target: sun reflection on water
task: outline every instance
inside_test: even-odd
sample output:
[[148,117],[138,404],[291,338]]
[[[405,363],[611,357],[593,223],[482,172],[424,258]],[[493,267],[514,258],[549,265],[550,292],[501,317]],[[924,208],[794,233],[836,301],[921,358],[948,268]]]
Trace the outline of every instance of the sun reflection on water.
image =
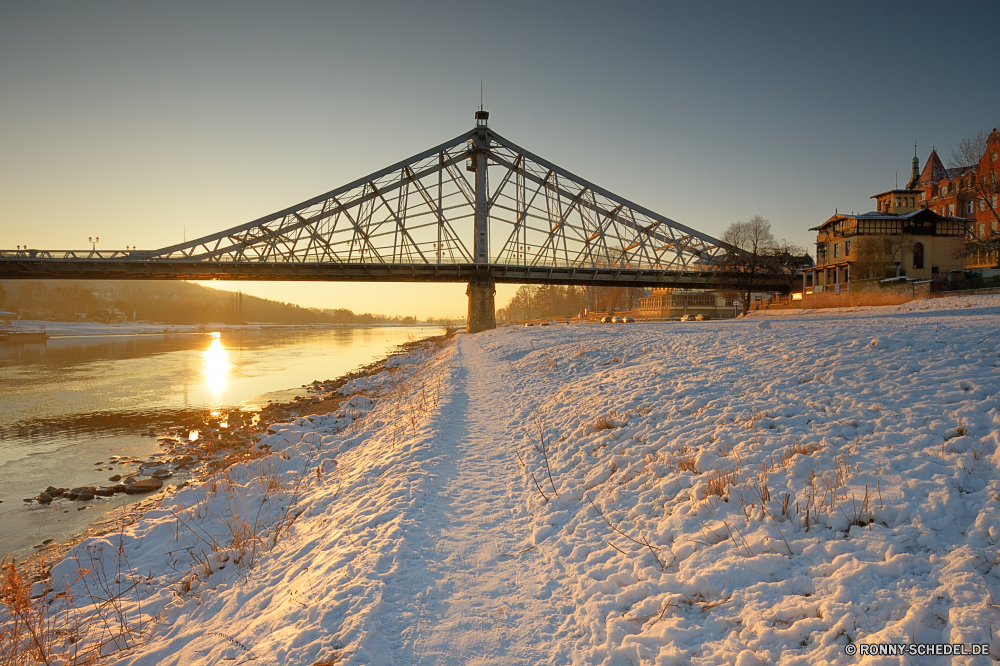
[[203,352],[205,370],[204,370],[209,388],[213,395],[213,402],[219,402],[226,382],[227,375],[232,366],[230,362],[228,353],[221,341],[221,333],[216,332],[211,334],[212,339],[208,349]]

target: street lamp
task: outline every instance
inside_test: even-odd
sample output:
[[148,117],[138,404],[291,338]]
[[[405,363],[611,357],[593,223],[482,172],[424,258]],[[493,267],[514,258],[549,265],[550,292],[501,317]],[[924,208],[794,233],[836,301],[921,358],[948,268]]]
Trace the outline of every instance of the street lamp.
[[96,244],[100,241],[99,237],[88,237],[88,242],[92,242],[92,251],[96,251]]

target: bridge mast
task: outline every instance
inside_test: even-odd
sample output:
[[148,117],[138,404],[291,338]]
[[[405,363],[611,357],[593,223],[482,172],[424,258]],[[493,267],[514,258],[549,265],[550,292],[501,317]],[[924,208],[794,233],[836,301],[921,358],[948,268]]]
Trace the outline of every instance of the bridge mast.
[[489,270],[489,239],[487,173],[487,158],[490,142],[487,124],[489,113],[481,109],[475,114],[477,132],[472,136],[472,148],[470,152],[470,161],[467,168],[475,172],[475,213],[473,258],[478,272],[469,282],[467,290],[468,302],[467,333],[475,333],[496,328],[495,309],[495,284]]

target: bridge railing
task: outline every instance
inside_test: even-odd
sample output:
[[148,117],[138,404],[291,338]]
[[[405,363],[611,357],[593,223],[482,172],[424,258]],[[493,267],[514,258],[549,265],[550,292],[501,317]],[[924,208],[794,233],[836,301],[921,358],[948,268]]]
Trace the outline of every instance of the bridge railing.
[[[221,256],[207,260],[188,257],[150,257],[147,251],[113,250],[81,251],[77,250],[30,250],[0,250],[0,259],[38,261],[68,261],[144,263],[167,264],[171,263],[186,264],[199,263],[232,265],[236,264],[257,265],[298,263],[302,264],[347,265],[386,265],[380,260],[373,260],[363,256],[352,262],[321,262],[298,256],[276,257],[270,262],[254,261],[239,261],[230,256]],[[493,259],[489,265],[496,268],[506,267],[521,270],[534,268],[666,271],[697,272],[717,272],[717,267],[706,263],[692,270],[690,266],[682,268],[663,263],[641,262],[602,262],[570,261],[550,259],[536,259],[529,263],[512,263],[499,257]],[[460,258],[441,256],[429,260],[394,264],[424,266],[443,265],[464,265],[470,263]]]

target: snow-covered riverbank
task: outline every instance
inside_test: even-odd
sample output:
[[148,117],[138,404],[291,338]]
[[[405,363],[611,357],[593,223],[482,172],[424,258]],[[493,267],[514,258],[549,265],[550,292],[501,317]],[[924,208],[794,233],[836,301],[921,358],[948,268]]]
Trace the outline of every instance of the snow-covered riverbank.
[[[880,308],[721,322],[499,329],[393,359],[391,371],[343,387],[353,397],[337,412],[272,427],[269,456],[232,467],[223,477],[176,492],[124,534],[82,544],[52,572],[56,589],[69,581],[80,606],[103,577],[127,619],[108,614],[104,641],[123,625],[132,628],[120,664],[215,664],[226,658],[270,664],[656,664],[857,663],[847,644],[891,642],[988,644],[1000,658],[998,543],[1000,539],[1000,297],[974,297]],[[942,663],[942,657],[896,659],[872,663]],[[990,657],[961,657],[953,663],[990,663]]]

